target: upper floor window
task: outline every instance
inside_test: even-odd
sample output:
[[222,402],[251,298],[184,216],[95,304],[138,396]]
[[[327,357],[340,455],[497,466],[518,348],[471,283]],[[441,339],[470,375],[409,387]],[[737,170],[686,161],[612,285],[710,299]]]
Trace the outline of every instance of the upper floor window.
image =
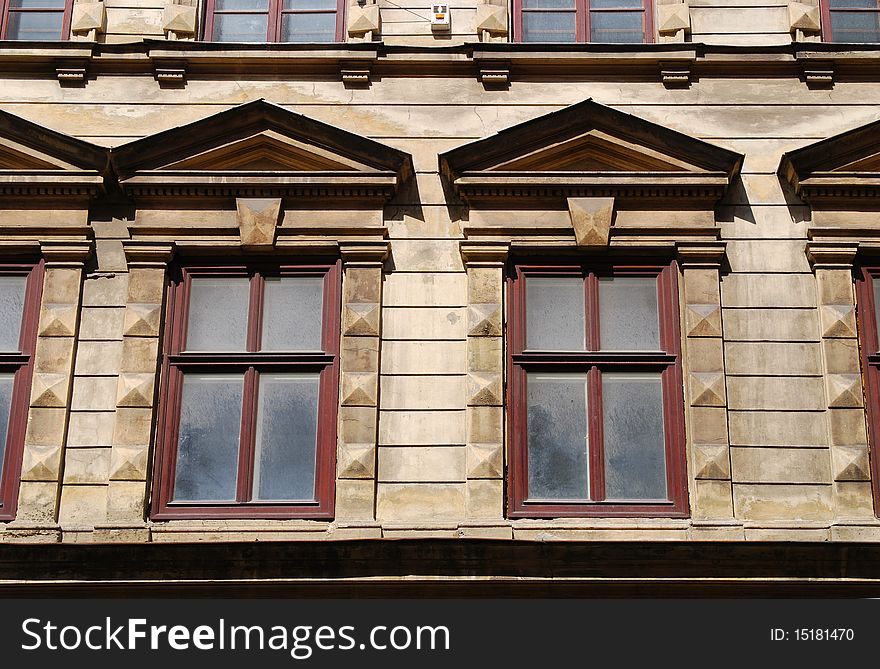
[[653,24],[651,10],[651,0],[514,0],[514,32],[520,42],[573,42],[640,43],[653,42]]
[[70,27],[72,0],[0,0],[2,11],[0,30],[0,39],[46,41],[67,39]]
[[331,517],[335,456],[339,329],[338,268],[335,264],[221,267],[186,267],[172,289],[169,324],[166,332],[161,423],[153,511],[153,518],[212,517]]
[[674,266],[656,267],[622,266],[541,266],[519,265],[510,281],[511,310],[510,325],[510,515],[516,517],[591,516],[682,516],[687,515],[680,340]]
[[824,34],[826,41],[849,43],[867,43],[880,42],[880,0],[822,0],[822,7],[823,13],[822,22]]
[[219,42],[278,42],[321,43],[343,41],[344,0],[208,0],[207,11],[206,39]]
[[12,520],[15,516],[25,432],[27,423],[29,400],[42,280],[42,264],[30,265],[0,265],[0,468],[0,520]]

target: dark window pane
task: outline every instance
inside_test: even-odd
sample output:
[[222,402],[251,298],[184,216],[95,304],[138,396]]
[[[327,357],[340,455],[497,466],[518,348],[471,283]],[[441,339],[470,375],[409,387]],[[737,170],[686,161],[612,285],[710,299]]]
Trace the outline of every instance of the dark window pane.
[[11,407],[11,403],[14,379],[14,374],[10,373],[4,373],[0,375],[0,471],[2,471],[2,465],[5,454],[9,418]]
[[868,9],[873,9],[875,10],[880,9],[880,2],[877,0],[830,0],[830,6],[832,9],[839,8]]
[[214,14],[213,40],[217,41],[228,42],[266,42],[268,38],[268,16],[264,14],[249,14],[245,15],[225,14]]
[[833,39],[838,42],[863,43],[880,42],[880,12],[832,12],[831,17]]
[[590,0],[589,5],[591,9],[607,9],[630,8],[638,8],[640,9],[644,7],[643,0]]
[[20,350],[20,334],[26,281],[26,277],[10,276],[0,277],[0,352],[16,352]]
[[282,18],[282,41],[287,42],[305,43],[312,42],[332,42],[336,40],[336,12],[331,13],[301,14],[284,14]]
[[262,349],[279,351],[312,350],[322,350],[321,340],[323,297],[323,278],[291,277],[274,278],[270,277],[265,280],[262,345]]
[[330,10],[335,11],[337,8],[337,4],[336,0],[284,0],[283,7],[284,10]]
[[529,12],[523,11],[522,16],[523,40],[527,42],[574,42],[576,38],[575,25],[575,12],[553,12],[549,13],[539,12]]
[[606,498],[612,500],[667,500],[664,427],[661,377],[659,373],[602,373],[602,399],[604,415],[604,441]]
[[575,0],[523,0],[522,7],[526,9],[575,9]]
[[528,412],[528,500],[587,500],[589,496],[588,449],[586,382],[585,374],[529,374],[527,378]]
[[63,12],[8,12],[7,39],[16,40],[50,41],[63,39],[62,32]]
[[14,8],[41,9],[64,9],[65,5],[65,0],[10,0],[9,7]]
[[656,277],[620,277],[606,278],[599,279],[600,319],[600,340],[602,350],[658,350],[660,347]]
[[644,12],[590,12],[591,28],[591,41],[595,42],[616,43],[637,43],[644,42],[644,29],[643,24]]
[[237,469],[241,423],[243,377],[234,375],[205,375],[187,374],[184,378],[179,431],[174,494],[174,501],[234,501],[236,496]]
[[293,500],[314,501],[319,374],[260,374],[259,403],[257,419],[254,498],[261,500]]
[[263,11],[268,12],[269,4],[269,0],[215,0],[215,11],[234,11],[238,10]]
[[245,278],[192,278],[189,305],[189,316],[186,339],[186,351],[246,351],[249,296],[249,280]]
[[584,281],[579,277],[528,277],[526,281],[526,327],[527,337],[526,348],[534,350],[585,350]]

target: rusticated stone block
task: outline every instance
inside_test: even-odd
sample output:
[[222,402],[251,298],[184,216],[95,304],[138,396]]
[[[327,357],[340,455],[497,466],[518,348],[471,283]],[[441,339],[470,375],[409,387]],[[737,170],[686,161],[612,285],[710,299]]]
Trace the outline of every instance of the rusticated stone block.
[[377,413],[374,407],[343,406],[339,408],[340,438],[343,443],[357,444],[362,443],[375,443],[377,435]]
[[468,409],[467,426],[467,442],[499,443],[503,441],[503,423],[504,411],[502,406],[473,406]]
[[155,373],[122,373],[119,377],[116,403],[118,407],[153,407]]
[[112,411],[116,408],[117,381],[116,377],[76,377],[74,383],[71,407],[74,411],[84,410],[89,411]]
[[375,482],[371,479],[339,479],[336,484],[335,516],[337,521],[346,520],[371,520],[374,516],[375,492]]
[[458,446],[407,446],[403,447],[383,447],[379,448],[378,467],[378,480],[385,482],[463,482],[465,478],[465,448]]
[[123,322],[125,311],[124,307],[116,308],[85,308],[81,310],[78,340],[122,340]]
[[108,497],[111,502],[107,511],[107,521],[111,523],[141,523],[145,520],[146,496],[146,483],[142,481],[114,481],[109,482],[108,491]]
[[351,36],[362,36],[366,33],[378,33],[380,31],[381,21],[380,13],[378,4],[349,4],[348,9],[348,34]]
[[711,480],[725,480],[730,478],[730,459],[729,450],[726,445],[706,444],[694,444],[692,450],[694,461],[695,478]]
[[70,337],[43,337],[38,340],[35,355],[35,371],[43,373],[67,373],[71,368],[74,339]]
[[122,343],[121,354],[121,361],[119,371],[123,372],[148,373],[155,375],[159,363],[158,338],[136,337],[125,337]]
[[831,451],[832,474],[835,481],[870,481],[870,466],[868,456],[868,449],[866,445],[855,445],[853,446],[832,446]]
[[123,325],[123,335],[128,336],[158,337],[160,332],[162,308],[161,304],[138,304],[130,303],[126,307]]
[[30,444],[25,447],[22,463],[21,481],[58,481],[60,469],[62,448],[59,444],[47,445],[38,445]]
[[724,374],[720,372],[691,372],[688,376],[689,381],[690,403],[693,406],[724,406],[726,401],[725,398]]
[[63,442],[66,416],[68,412],[63,408],[30,408],[28,415],[28,420],[25,438],[25,445],[54,446],[60,446]]
[[502,337],[470,337],[467,342],[468,362],[468,368],[475,372],[501,372],[503,368],[503,352]]
[[[113,445],[132,446],[144,446],[151,443],[153,408],[121,408],[116,409],[115,420],[110,426],[110,431]],[[101,432],[102,439],[106,431],[106,427],[99,423],[98,428]],[[114,418],[114,414],[99,415],[99,419],[109,416],[110,420]]]
[[46,303],[42,306],[38,332],[41,337],[72,337],[76,332],[77,309],[76,304],[67,304]]
[[842,269],[838,270],[816,269],[816,278],[820,305],[854,305],[853,279],[851,271]]
[[857,333],[855,309],[855,306],[851,304],[828,304],[819,306],[820,327],[823,337],[856,337]]
[[342,404],[345,406],[376,406],[378,395],[378,373],[349,373],[342,374]]
[[345,303],[376,304],[381,303],[382,287],[382,271],[380,267],[346,267],[344,271],[343,292]]
[[488,32],[493,36],[503,36],[508,34],[508,12],[505,6],[483,3],[478,3],[474,22],[476,31],[478,35],[484,31]]
[[854,446],[859,446],[867,444],[867,438],[865,412],[860,409],[836,409],[827,413],[831,436],[831,445]]
[[472,267],[467,270],[468,288],[468,304],[500,304],[502,300],[503,277],[501,268],[487,267]]
[[57,482],[50,482],[22,481],[20,487],[16,520],[22,522],[51,523],[55,522],[56,508]]
[[688,341],[686,345],[687,367],[694,372],[706,373],[715,372],[723,372],[725,359],[721,340],[717,338],[695,338]]
[[414,411],[395,410],[380,412],[379,441],[381,445],[411,446],[416,445],[463,445],[466,440],[465,410],[455,410],[428,411],[422,410]]
[[80,448],[76,449],[67,449],[65,456],[64,479],[64,484],[103,484],[109,480],[109,473],[111,449],[103,448]]
[[236,205],[241,243],[244,247],[272,247],[275,242],[276,229],[281,215],[281,198],[236,198]]
[[37,407],[63,407],[67,405],[67,401],[69,385],[69,376],[64,373],[34,373],[32,382],[31,405]]
[[858,340],[854,339],[827,339],[822,342],[824,352],[826,372],[830,374],[860,374],[860,366]]
[[100,446],[110,446],[113,442],[113,434],[116,414],[111,411],[77,411],[70,414],[67,442],[67,447]]
[[163,14],[162,25],[163,32],[178,35],[194,35],[197,30],[197,7],[174,3],[167,3],[164,8]]
[[381,311],[379,303],[355,303],[346,303],[343,310],[343,334],[347,336],[379,336],[380,328],[380,317]]
[[[109,487],[102,485],[64,485],[62,490],[59,514],[59,523],[63,526],[93,527],[97,523],[103,523],[107,521],[108,497]],[[114,499],[114,506],[122,500]]]
[[375,474],[376,448],[375,443],[341,443],[338,448],[337,459],[337,474],[339,478],[360,479],[372,479]]
[[756,484],[734,484],[734,498],[737,518],[748,520],[829,520],[832,516],[832,491],[830,485],[804,485]]
[[165,286],[165,270],[158,268],[149,268],[135,267],[130,270],[129,275],[127,302],[139,304],[161,304],[164,298]]
[[836,517],[842,519],[862,519],[875,521],[871,483],[867,482],[848,482],[834,482],[833,487],[834,512]]
[[469,480],[466,485],[466,511],[468,519],[501,519],[503,515],[503,504],[504,498],[503,481],[486,479],[487,480]]
[[497,337],[502,335],[502,316],[500,303],[493,303],[489,304],[471,304],[468,308],[468,336],[488,336]]
[[149,447],[145,445],[126,446],[114,445],[110,456],[109,469],[109,479],[111,480],[145,481],[147,476]]
[[691,436],[693,443],[709,445],[726,445],[728,441],[728,420],[727,413],[724,408],[702,407],[692,407],[689,412],[691,419]]
[[466,453],[467,475],[469,479],[485,478],[500,479],[503,475],[503,443],[480,443],[468,443]]
[[721,304],[719,274],[716,269],[702,269],[688,268],[684,270],[683,276],[685,299],[685,303],[689,305],[717,305]]
[[379,340],[375,337],[342,337],[342,347],[341,363],[343,372],[368,372],[377,373],[379,369]]
[[720,519],[733,517],[733,507],[730,481],[720,480],[699,480],[694,481],[692,509],[694,519]]
[[680,31],[684,31],[689,32],[691,27],[690,16],[690,8],[688,2],[678,2],[669,4],[658,4],[656,8],[657,12],[657,28],[660,35],[673,35]]
[[105,7],[103,2],[76,2],[73,6],[71,18],[71,23],[70,30],[74,33],[87,33],[93,30],[97,32],[103,32],[105,27],[106,19]]
[[503,404],[503,393],[502,378],[500,373],[486,372],[473,372],[468,375],[468,405],[473,406],[491,406]]
[[687,304],[685,311],[685,320],[687,337],[720,337],[722,333],[721,316],[721,308],[719,304]]
[[577,245],[584,247],[607,247],[614,213],[614,197],[567,198],[570,219],[575,235]]
[[81,273],[79,269],[59,267],[49,267],[45,271],[42,299],[44,303],[75,304],[79,302],[81,278]]
[[855,374],[827,374],[825,378],[828,398],[828,407],[846,408],[862,407],[864,404],[861,382],[861,376],[857,373]]
[[118,375],[122,354],[122,342],[116,341],[100,341],[98,342],[80,342],[77,349],[76,374],[81,376],[92,375]]
[[126,304],[126,300],[128,280],[128,274],[90,276],[85,279],[83,286],[83,306],[122,306]]
[[457,521],[466,515],[466,488],[464,483],[379,483],[377,494],[377,516],[379,520],[390,522],[425,521],[441,522],[445,520]]

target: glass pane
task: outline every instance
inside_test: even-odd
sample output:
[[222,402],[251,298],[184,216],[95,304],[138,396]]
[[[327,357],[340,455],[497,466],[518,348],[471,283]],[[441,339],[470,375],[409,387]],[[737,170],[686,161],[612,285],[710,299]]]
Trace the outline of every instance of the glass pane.
[[523,11],[522,16],[523,42],[576,42],[575,21],[575,12],[554,12],[548,13]]
[[833,9],[842,8],[865,9],[880,9],[880,3],[876,0],[830,0],[830,7]]
[[225,14],[214,14],[213,40],[223,42],[266,42],[268,38],[268,14],[249,14],[245,15]]
[[615,43],[639,43],[644,42],[644,29],[643,24],[644,12],[590,12],[591,32],[590,40],[594,42]]
[[265,278],[265,286],[262,331],[262,350],[321,350],[323,295],[323,279],[319,277],[281,277],[283,278]]
[[661,375],[657,373],[603,373],[602,378],[602,394],[604,417],[604,441],[606,498],[611,500],[634,499],[667,500],[664,426]]
[[233,11],[240,10],[263,11],[268,12],[269,4],[269,0],[215,0],[215,11]]
[[26,281],[26,277],[20,276],[6,276],[0,278],[0,351],[7,352],[16,352],[20,350],[20,336]]
[[319,380],[319,374],[260,374],[254,483],[254,500],[314,500]]
[[336,12],[330,13],[302,14],[284,14],[282,26],[282,41],[302,43],[315,42],[334,42],[336,38]]
[[527,277],[526,282],[526,327],[527,337],[526,348],[534,350],[585,350],[584,281],[580,277]]
[[640,9],[644,7],[643,0],[590,0],[589,5],[591,9],[608,9],[631,8],[638,8]]
[[44,41],[59,40],[63,38],[62,34],[63,12],[52,11],[54,12],[8,12],[7,39],[14,40],[23,40]]
[[656,277],[620,277],[606,278],[599,278],[600,324],[600,341],[602,350],[660,350]]
[[522,0],[522,7],[526,9],[545,9],[549,8],[558,9],[575,9],[575,0]]
[[833,40],[840,42],[859,43],[880,42],[880,12],[831,12],[831,19]]
[[589,496],[589,477],[587,415],[586,374],[527,374],[528,416],[528,500],[587,500]]
[[186,351],[246,351],[249,298],[249,279],[243,278],[192,278],[191,285],[188,326],[186,340]]
[[337,8],[337,0],[284,0],[283,9],[286,10],[324,10],[335,11]]
[[243,387],[243,377],[239,375],[202,375],[188,374],[184,376],[174,491],[174,501],[235,501],[236,490]]
[[0,375],[0,472],[2,472],[2,466],[5,455],[5,450],[9,417],[10,413],[14,378],[14,374],[10,373],[4,373]]

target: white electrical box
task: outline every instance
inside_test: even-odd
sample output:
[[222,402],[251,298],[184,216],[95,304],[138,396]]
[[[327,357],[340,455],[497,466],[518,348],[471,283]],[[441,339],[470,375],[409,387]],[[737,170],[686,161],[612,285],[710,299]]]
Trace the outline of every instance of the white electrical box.
[[433,31],[450,31],[450,16],[448,4],[433,4],[431,7],[431,27]]

